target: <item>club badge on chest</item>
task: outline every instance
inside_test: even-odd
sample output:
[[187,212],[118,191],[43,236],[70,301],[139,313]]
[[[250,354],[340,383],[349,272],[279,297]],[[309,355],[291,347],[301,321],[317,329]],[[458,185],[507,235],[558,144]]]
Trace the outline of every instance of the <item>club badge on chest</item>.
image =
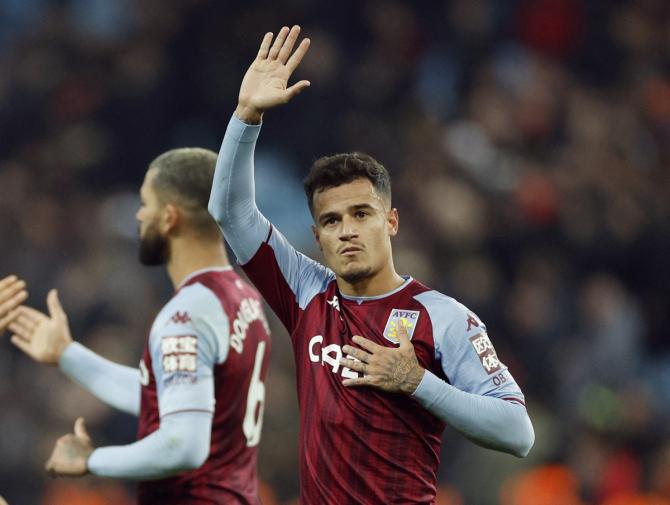
[[418,322],[420,311],[415,310],[397,309],[392,309],[383,332],[383,337],[395,344],[399,344],[399,339],[397,333],[398,328],[401,324],[405,326],[407,330],[409,339],[413,339],[413,334]]

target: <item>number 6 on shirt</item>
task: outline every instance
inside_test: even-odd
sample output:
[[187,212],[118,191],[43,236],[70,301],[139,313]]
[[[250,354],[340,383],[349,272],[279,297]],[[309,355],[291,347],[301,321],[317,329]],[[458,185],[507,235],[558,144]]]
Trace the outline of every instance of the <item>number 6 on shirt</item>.
[[[247,441],[247,446],[252,447],[257,446],[260,440],[263,421],[263,417],[265,397],[265,387],[260,378],[266,344],[262,340],[258,345],[256,355],[254,368],[251,379],[247,396],[247,407],[243,423],[243,431]],[[255,414],[258,409],[258,415]]]

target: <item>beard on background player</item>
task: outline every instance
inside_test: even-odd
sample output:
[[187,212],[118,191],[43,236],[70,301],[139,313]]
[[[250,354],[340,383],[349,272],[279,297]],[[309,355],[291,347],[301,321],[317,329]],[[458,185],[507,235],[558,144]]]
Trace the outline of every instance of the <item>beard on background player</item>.
[[76,419],[74,432],[58,439],[45,468],[54,476],[94,475],[139,480],[138,499],[139,504],[237,503],[258,504],[257,447],[260,439],[265,393],[264,383],[270,352],[269,331],[258,293],[232,270],[217,226],[206,210],[217,154],[203,149],[191,148],[168,151],[151,162],[140,191],[141,205],[136,216],[139,223],[140,261],[146,265],[164,265],[176,292],[155,318],[146,343],[139,370],[105,360],[72,339],[66,314],[54,289],[47,295],[48,315],[24,306],[10,326],[13,343],[37,362],[58,366],[64,373],[109,405],[139,417],[138,442],[123,446],[95,448],[81,418]]
[[0,280],[0,334],[4,332],[8,325],[18,316],[18,312],[17,308],[27,299],[28,295],[25,282],[14,275],[10,275]]
[[434,503],[441,436],[447,423],[479,445],[524,457],[534,443],[534,431],[524,405],[524,396],[505,365],[498,358],[482,321],[459,302],[395,271],[390,240],[399,232],[399,215],[391,203],[391,183],[386,169],[369,155],[354,152],[317,159],[304,182],[313,222],[313,234],[325,260],[325,266],[296,251],[283,236],[258,210],[254,197],[254,151],[264,111],[288,102],[311,84],[303,79],[289,87],[288,81],[310,47],[308,38],[297,44],[300,27],[282,27],[276,38],[268,32],[241,83],[238,105],[230,121],[220,150],[209,207],[241,266],[289,331],[295,356],[300,414],[300,474],[301,504]]

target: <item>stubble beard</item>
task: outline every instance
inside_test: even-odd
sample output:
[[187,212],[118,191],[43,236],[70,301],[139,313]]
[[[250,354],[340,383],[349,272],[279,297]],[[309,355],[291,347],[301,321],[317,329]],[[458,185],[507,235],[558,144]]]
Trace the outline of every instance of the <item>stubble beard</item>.
[[343,280],[349,284],[355,285],[373,276],[373,271],[372,267],[368,266],[366,267],[361,267],[349,272],[344,273],[340,275]]
[[147,228],[144,237],[140,237],[139,256],[140,263],[146,266],[158,266],[166,264],[169,258],[169,244],[167,238],[161,236],[155,227],[151,226]]

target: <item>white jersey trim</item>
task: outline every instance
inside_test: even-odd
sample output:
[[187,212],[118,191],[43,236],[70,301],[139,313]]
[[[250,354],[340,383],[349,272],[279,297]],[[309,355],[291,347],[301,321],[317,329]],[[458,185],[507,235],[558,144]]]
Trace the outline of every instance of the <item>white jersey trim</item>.
[[354,301],[360,304],[366,301],[370,301],[382,299],[393,295],[401,291],[407,287],[414,279],[410,276],[401,276],[405,281],[398,287],[391,291],[379,295],[369,296],[353,296],[347,295],[340,293],[342,297],[347,300]]

